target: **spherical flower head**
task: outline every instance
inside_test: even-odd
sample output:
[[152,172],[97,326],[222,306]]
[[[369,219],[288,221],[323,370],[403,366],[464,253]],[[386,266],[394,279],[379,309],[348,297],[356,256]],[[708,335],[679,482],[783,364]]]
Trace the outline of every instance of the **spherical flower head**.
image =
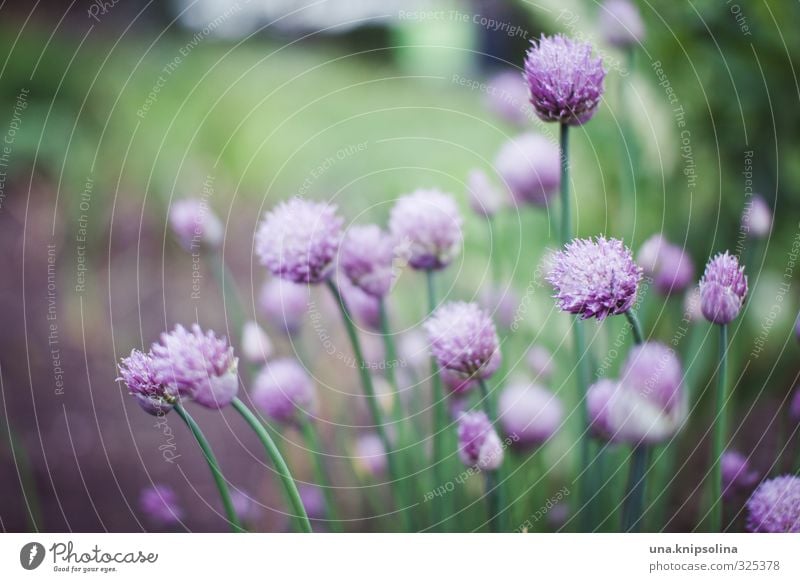
[[761,239],[767,237],[771,231],[773,219],[772,211],[764,198],[759,195],[754,195],[752,199],[743,212],[742,217],[742,225],[749,237],[756,239]]
[[530,348],[526,355],[526,361],[531,371],[534,375],[534,379],[546,382],[552,377],[554,367],[553,356],[551,352],[546,348],[540,345],[535,345]]
[[506,435],[519,437],[518,443],[522,446],[529,447],[541,445],[552,437],[561,425],[563,418],[563,406],[560,400],[548,390],[536,384],[531,384],[523,382],[514,382],[501,391],[498,403],[498,417]]
[[357,439],[355,445],[355,453],[354,460],[356,467],[361,473],[373,476],[377,476],[385,472],[387,467],[387,462],[385,449],[379,436],[374,433],[363,433]]
[[251,394],[254,404],[270,419],[278,422],[292,423],[298,420],[299,415],[306,415],[314,412],[316,404],[316,398],[313,381],[301,364],[292,358],[280,358],[272,361],[260,371],[255,380]]
[[364,292],[377,298],[381,298],[389,294],[394,278],[393,273],[395,253],[393,240],[391,236],[383,231],[376,225],[354,226],[349,229],[342,243],[340,251],[340,267],[345,276],[356,286]]
[[421,189],[399,199],[391,210],[389,221],[389,227],[399,255],[406,257],[410,266],[419,270],[438,270],[447,267],[459,253],[463,242],[462,227],[462,219],[455,201],[450,195],[434,189],[427,190]]
[[483,411],[465,412],[459,419],[457,433],[458,437],[459,457],[466,466],[476,466],[483,470],[496,470],[502,465],[504,452],[501,440]]
[[499,151],[495,159],[496,170],[511,194],[512,199],[518,204],[530,204],[540,207],[546,207],[550,199],[559,191],[560,181],[560,156],[558,146],[540,134],[526,133],[506,142]]
[[596,437],[612,442],[629,444],[634,446],[642,443],[650,445],[661,443],[674,436],[684,423],[688,410],[688,404],[684,391],[674,407],[665,408],[637,387],[620,380],[602,379],[591,386],[587,392],[587,407],[591,430]]
[[638,391],[642,397],[653,401],[664,410],[669,411],[680,404],[683,397],[683,370],[674,350],[659,342],[650,341],[633,347],[629,352],[622,371],[622,381],[628,386]]
[[467,180],[470,207],[476,215],[489,218],[493,217],[501,208],[503,203],[501,195],[489,179],[486,173],[480,169],[472,169],[468,175]]
[[494,325],[490,317],[474,303],[452,302],[443,305],[436,309],[424,326],[427,331],[432,353],[438,362],[439,367],[459,374],[466,378],[473,377],[488,378],[497,368],[500,362],[499,342]]
[[563,311],[578,315],[583,319],[596,318],[601,321],[610,315],[622,314],[629,310],[635,301],[639,283],[642,277],[642,270],[633,260],[631,252],[619,239],[607,239],[601,236],[594,239],[575,239],[555,256],[552,268],[546,277],[554,288],[559,308]]
[[723,491],[723,497],[727,498],[731,498],[737,491],[751,487],[757,483],[759,478],[758,472],[751,469],[747,457],[735,450],[729,450],[724,452],[720,460]]
[[682,292],[690,286],[694,279],[694,265],[688,254],[684,252],[682,248],[667,241],[662,235],[655,234],[644,242],[637,256],[637,261],[642,267],[645,274],[654,279],[654,285],[659,294],[666,295]]
[[744,273],[744,267],[739,265],[738,259],[726,251],[715,256],[707,265],[703,276],[699,284],[701,297],[701,309],[705,318],[712,323],[720,325],[726,325],[735,319],[741,311],[748,289],[747,277]]
[[791,421],[797,424],[800,424],[800,385],[794,388],[794,393],[790,402],[789,409],[789,417]]
[[562,35],[548,36],[543,35],[538,43],[534,40],[525,58],[525,76],[529,89],[529,98],[537,114],[543,121],[574,125],[580,125],[588,121],[595,113],[604,91],[604,79],[606,72],[600,58],[594,58],[592,46],[588,43],[575,41]]
[[177,494],[170,486],[162,484],[156,484],[142,490],[139,499],[139,504],[141,509],[145,515],[156,524],[160,526],[168,526],[173,525],[181,521],[184,515],[184,512],[180,505]]
[[242,354],[247,361],[255,363],[264,363],[273,354],[273,346],[271,341],[265,331],[254,321],[249,321],[244,324],[242,334]]
[[323,202],[313,202],[298,197],[281,203],[264,217],[256,234],[255,249],[262,263],[274,275],[296,283],[321,283],[331,274],[334,260],[338,251],[342,235],[342,220],[336,213],[336,206]]
[[273,278],[264,283],[259,295],[259,306],[267,321],[272,325],[290,335],[298,333],[302,325],[304,318],[308,311],[309,297],[309,285],[295,283],[279,278]]
[[168,387],[160,382],[157,377],[151,354],[145,354],[138,350],[133,350],[129,356],[121,360],[119,367],[120,376],[116,381],[123,381],[127,386],[130,394],[134,396],[137,402],[146,412],[155,416],[161,416],[172,410],[177,394]]
[[762,482],[747,502],[748,515],[747,522],[747,528],[753,533],[800,533],[800,477],[785,475]]
[[525,82],[518,70],[504,70],[489,79],[487,84],[491,89],[486,92],[486,104],[489,110],[502,119],[509,123],[523,127],[531,121],[533,114],[528,98],[528,90]]
[[231,402],[238,392],[238,376],[237,371],[238,361],[225,338],[217,338],[213,331],[205,332],[195,323],[190,331],[179,325],[171,332],[161,334],[161,343],[154,343],[151,349],[155,374],[158,381],[171,389],[174,393],[191,398],[200,405],[214,409],[222,408]]
[[224,234],[223,225],[204,200],[191,198],[174,202],[170,207],[169,216],[170,226],[182,247],[186,250],[191,251],[203,247],[211,249],[216,249],[221,245]]
[[630,0],[607,0],[600,9],[599,23],[604,39],[610,44],[619,48],[626,48],[641,42],[645,35],[645,27],[638,9]]

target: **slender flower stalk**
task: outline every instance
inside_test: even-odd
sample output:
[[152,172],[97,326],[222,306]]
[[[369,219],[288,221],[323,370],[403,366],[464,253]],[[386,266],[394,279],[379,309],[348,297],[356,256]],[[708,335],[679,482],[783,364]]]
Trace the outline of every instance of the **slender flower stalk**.
[[569,125],[563,122],[560,126],[560,186],[561,208],[560,238],[562,246],[566,245],[572,238],[570,199],[569,182]]
[[322,490],[324,502],[324,513],[333,532],[341,532],[341,521],[338,515],[336,502],[333,495],[333,491],[331,485],[331,480],[323,459],[323,451],[317,428],[312,419],[305,415],[299,423],[311,455],[314,467],[315,478],[318,486]]
[[[336,285],[332,280],[328,279],[326,283],[335,301],[339,307],[344,325],[348,334],[358,367],[362,385],[373,422],[385,451],[388,463],[391,482],[398,504],[402,498],[400,491],[400,476],[398,471],[396,455],[393,454],[393,449],[387,434],[382,412],[379,406],[370,372],[362,351],[361,344],[350,313]],[[407,527],[409,518],[407,511],[401,511],[402,518]]]
[[212,473],[216,485],[221,498],[228,521],[233,532],[241,532],[245,531],[240,524],[233,505],[227,483],[223,475],[209,443],[202,432],[199,426],[193,418],[183,407],[177,400],[172,407],[187,426],[200,447]]
[[[430,362],[430,371],[432,387],[433,409],[433,470],[436,487],[446,482],[444,457],[446,432],[445,428],[448,423],[448,414],[443,385],[435,355],[431,355]],[[433,313],[436,308],[437,302],[435,290],[434,271],[428,270],[426,274],[428,305],[429,314]],[[448,512],[444,504],[439,504],[440,512],[446,516]],[[435,520],[438,524],[444,518],[440,514]]]
[[728,348],[728,332],[727,327],[741,312],[748,290],[748,282],[743,268],[736,257],[726,252],[718,254],[709,261],[699,285],[701,308],[704,317],[709,321],[719,326],[719,349],[714,423],[712,437],[712,453],[708,501],[711,529],[715,532],[722,531],[722,472],[721,463],[727,437],[726,403],[727,399],[726,375]]
[[622,532],[638,532],[641,525],[643,509],[645,498],[647,469],[649,461],[649,447],[642,442],[634,447],[630,459],[630,467],[622,510]]
[[[507,497],[504,485],[506,481],[501,473],[503,465],[501,460],[496,471],[486,471],[486,487],[489,500],[490,528],[495,532],[510,532],[508,525]],[[484,379],[479,379],[479,384],[482,401],[483,409],[492,426],[496,426],[498,417],[496,404],[489,392],[488,385]]]
[[268,456],[275,468],[288,498],[293,512],[293,516],[300,531],[307,533],[312,531],[308,517],[295,482],[285,461],[274,442],[259,420],[239,398],[234,398],[231,403],[235,410],[240,414],[255,433],[263,445]]
[[714,533],[722,531],[723,521],[722,457],[725,449],[727,435],[727,420],[725,408],[727,397],[727,379],[728,329],[727,325],[719,325],[719,336],[718,367],[714,409],[716,414],[713,428],[712,441],[712,466],[711,470],[712,488],[710,512],[711,529]]

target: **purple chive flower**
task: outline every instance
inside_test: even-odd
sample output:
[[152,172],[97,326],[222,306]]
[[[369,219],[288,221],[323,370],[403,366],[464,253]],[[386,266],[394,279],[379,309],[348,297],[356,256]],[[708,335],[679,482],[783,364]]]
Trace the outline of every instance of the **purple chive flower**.
[[641,443],[653,444],[662,442],[674,436],[685,421],[688,411],[687,395],[681,383],[683,375],[680,364],[673,352],[664,345],[653,342],[647,342],[631,351],[625,364],[621,380],[602,379],[590,387],[587,393],[587,403],[590,425],[594,434],[609,441],[634,445]]
[[658,233],[649,238],[643,244],[637,257],[638,262],[646,275],[653,278],[656,290],[663,295],[682,292],[690,286],[694,279],[694,265],[688,254],[680,247],[669,242]]
[[249,321],[244,324],[242,334],[242,354],[247,361],[255,363],[262,363],[272,356],[273,350],[273,346],[271,341],[265,331],[254,321]]
[[514,323],[520,301],[516,291],[509,287],[503,287],[492,285],[487,285],[481,290],[479,302],[482,307],[491,314],[491,315],[499,327],[509,329]]
[[301,364],[290,358],[280,358],[272,361],[261,370],[255,379],[251,396],[254,403],[269,419],[279,422],[290,423],[296,420],[298,414],[312,414],[316,404],[314,385],[313,381]]
[[263,284],[259,297],[259,308],[270,324],[290,335],[294,335],[300,330],[304,318],[308,311],[309,305],[309,286],[302,284],[298,284],[279,278],[272,278]]
[[256,234],[255,249],[262,264],[266,266],[272,274],[296,283],[320,283],[330,275],[342,236],[342,220],[336,213],[336,206],[323,202],[314,202],[299,198],[294,198],[278,205],[264,217]]
[[512,199],[518,204],[530,204],[541,207],[546,207],[550,199],[559,191],[560,181],[560,156],[558,146],[540,134],[527,133],[506,142],[499,151],[495,159],[496,170],[511,194]]
[[491,218],[501,209],[503,203],[501,196],[484,171],[479,169],[474,169],[468,174],[467,181],[470,208],[479,216]]
[[528,98],[528,90],[519,70],[505,70],[493,76],[487,83],[489,89],[486,94],[486,104],[489,110],[507,122],[515,125],[524,126],[532,119],[533,113]]
[[546,348],[540,345],[535,345],[527,352],[526,361],[531,371],[534,375],[534,378],[543,382],[547,382],[552,376],[554,366],[552,353]]
[[172,487],[162,484],[156,484],[142,490],[139,499],[139,505],[144,514],[157,525],[162,526],[168,526],[173,525],[183,520],[184,512],[179,502],[178,497]]
[[399,199],[391,210],[389,222],[389,227],[399,253],[407,257],[410,267],[419,270],[438,270],[447,267],[460,251],[463,242],[462,221],[458,208],[452,196],[435,189],[421,189]]
[[172,332],[161,334],[161,343],[154,343],[151,348],[155,376],[159,382],[178,394],[189,397],[202,406],[214,409],[220,408],[230,403],[238,392],[237,358],[225,338],[217,338],[213,331],[203,332],[197,324],[193,324],[190,332],[178,324]]
[[619,239],[607,239],[601,236],[594,239],[575,239],[566,245],[565,249],[557,253],[547,279],[555,289],[559,308],[563,311],[578,315],[583,319],[596,318],[601,321],[610,315],[622,314],[629,310],[635,301],[639,283],[642,277],[642,269],[634,263],[630,250]]
[[591,44],[575,41],[562,35],[548,37],[543,35],[538,43],[534,40],[525,58],[525,76],[529,89],[529,98],[537,114],[543,121],[574,125],[580,125],[588,121],[594,114],[600,102],[604,90],[603,81],[606,73],[600,58],[593,58]]
[[742,215],[742,225],[749,237],[759,239],[767,237],[771,231],[773,218],[772,211],[764,198],[759,195],[754,195],[750,203],[746,205]]
[[431,351],[438,363],[439,367],[460,374],[463,378],[479,377],[488,379],[500,364],[499,342],[492,319],[479,307],[475,303],[453,302],[439,306],[424,325],[431,345]]
[[476,386],[477,381],[472,377],[464,377],[460,374],[447,369],[443,369],[440,374],[443,384],[450,394],[460,395],[470,391]]
[[191,198],[174,202],[170,207],[169,216],[170,226],[181,245],[185,250],[190,251],[203,247],[213,249],[218,248],[222,242],[224,234],[223,225],[204,200]]
[[130,393],[135,397],[137,402],[146,412],[155,416],[164,415],[172,409],[177,393],[158,380],[151,354],[145,354],[138,350],[133,350],[128,358],[122,358],[119,368],[120,376],[116,381],[123,381],[127,386]]
[[791,421],[795,423],[800,424],[800,386],[795,387],[794,393],[790,403],[789,410],[789,417]]
[[393,281],[393,262],[395,257],[393,240],[391,236],[383,232],[377,225],[366,225],[364,226],[355,226],[349,229],[342,243],[340,251],[340,262],[341,270],[350,281],[364,292],[378,298],[386,296],[390,291]]
[[476,466],[483,470],[496,470],[502,465],[504,454],[502,442],[483,411],[465,412],[458,420],[458,437],[459,457],[466,466]]
[[364,433],[357,438],[355,445],[355,451],[354,462],[358,470],[365,474],[373,476],[377,476],[385,472],[387,467],[387,461],[384,448],[381,440],[377,434],[373,433]]
[[607,0],[600,9],[599,24],[604,39],[613,46],[620,48],[627,48],[644,40],[645,32],[644,24],[637,7],[628,0]]
[[498,402],[498,413],[499,419],[505,433],[510,436],[517,435],[520,446],[538,446],[550,439],[556,432],[562,423],[563,415],[563,406],[560,400],[553,394],[539,385],[522,382],[509,384],[501,393]]
[[762,482],[747,502],[748,515],[747,522],[747,528],[753,533],[800,533],[800,477],[785,475]]
[[751,470],[749,462],[747,457],[737,451],[729,450],[723,453],[720,461],[722,477],[723,497],[730,498],[738,491],[749,488],[756,484],[759,479],[759,475],[757,471]]
[[720,325],[726,325],[735,319],[741,311],[748,289],[747,277],[744,273],[744,267],[739,265],[738,259],[727,252],[718,254],[707,264],[704,274],[699,284],[701,297],[701,309],[705,318],[712,323]]

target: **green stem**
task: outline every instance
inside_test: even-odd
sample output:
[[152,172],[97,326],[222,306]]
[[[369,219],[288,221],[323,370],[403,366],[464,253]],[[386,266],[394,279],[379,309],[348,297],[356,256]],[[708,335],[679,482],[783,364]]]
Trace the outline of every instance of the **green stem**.
[[212,473],[216,485],[219,493],[231,528],[233,532],[241,532],[245,531],[240,524],[232,503],[227,483],[220,469],[209,443],[202,432],[199,426],[190,414],[183,407],[179,402],[175,402],[174,407],[176,412],[190,430],[201,449]]
[[567,244],[571,240],[572,236],[570,206],[569,177],[569,126],[566,124],[561,124],[560,129],[560,185],[561,207],[561,217],[560,236],[562,246]]
[[[386,454],[392,488],[395,494],[395,500],[398,505],[402,504],[400,489],[400,477],[397,465],[397,460],[387,434],[382,413],[375,392],[370,372],[365,360],[352,317],[336,285],[332,280],[328,279],[327,285],[340,309],[343,321],[354,353],[367,403],[377,432]],[[408,512],[401,507],[401,518],[406,531],[410,531]]]
[[[511,531],[507,526],[506,520],[508,515],[505,491],[503,484],[506,480],[501,478],[502,466],[495,471],[487,471],[486,481],[489,507],[489,514],[491,531],[495,532],[500,531]],[[479,379],[479,386],[481,394],[482,403],[482,407],[492,425],[496,424],[498,416],[495,403],[490,394],[487,383],[484,379]]]
[[631,310],[625,312],[625,315],[630,325],[632,330],[633,340],[636,345],[644,344],[644,338],[641,327],[637,317]]
[[[434,356],[431,356],[431,375],[433,399],[433,468],[435,488],[445,483],[445,445],[444,441],[446,427],[448,423],[446,403],[442,381],[439,373],[438,364]],[[434,281],[434,272],[429,270],[426,274],[426,278],[429,314],[433,312],[437,306]],[[438,504],[439,514],[435,519],[436,523],[443,521],[442,515],[448,517],[444,504]]]
[[635,532],[639,531],[642,519],[646,485],[646,474],[648,463],[649,450],[646,445],[640,444],[635,447],[631,454],[631,461],[622,512],[622,532]]
[[304,416],[300,422],[300,426],[311,454],[314,468],[315,478],[319,487],[322,489],[325,503],[325,513],[333,532],[341,532],[341,523],[336,510],[336,502],[333,496],[333,491],[331,485],[331,480],[324,462],[323,455],[323,451],[316,425],[310,417]]
[[380,328],[384,345],[385,365],[385,376],[394,392],[394,399],[397,410],[401,410],[396,372],[397,359],[396,350],[393,337],[391,334],[385,298],[379,299],[379,310]]
[[263,445],[268,456],[275,468],[289,500],[296,522],[301,532],[310,533],[312,529],[294,480],[285,461],[274,442],[259,420],[239,398],[235,398],[232,402],[233,407],[244,419],[255,433]]
[[722,532],[722,511],[723,503],[721,495],[722,491],[721,457],[724,451],[727,429],[725,405],[727,397],[726,377],[727,367],[727,348],[728,340],[727,325],[720,325],[719,330],[719,369],[717,375],[717,385],[715,403],[715,420],[713,428],[712,445],[711,492],[709,501],[710,505],[711,532]]

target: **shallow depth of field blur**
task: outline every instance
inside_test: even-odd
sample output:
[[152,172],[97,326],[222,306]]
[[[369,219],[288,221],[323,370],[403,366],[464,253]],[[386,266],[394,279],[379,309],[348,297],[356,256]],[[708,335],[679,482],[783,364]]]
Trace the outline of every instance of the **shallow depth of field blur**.
[[[396,198],[421,187],[437,187],[457,197],[465,220],[461,255],[438,279],[439,300],[480,300],[494,280],[512,303],[513,325],[499,328],[504,364],[490,385],[534,379],[525,356],[530,346],[540,345],[554,353],[552,376],[543,382],[564,404],[564,419],[555,435],[537,450],[506,450],[508,524],[531,531],[572,530],[580,427],[569,316],[558,311],[540,266],[547,249],[558,248],[557,210],[507,204],[491,226],[468,206],[467,175],[478,167],[502,190],[493,162],[502,144],[528,130],[557,140],[558,128],[529,115],[516,124],[492,107],[492,79],[503,70],[518,74],[531,39],[558,32],[591,41],[608,68],[605,96],[594,119],[571,133],[575,233],[621,237],[635,253],[649,236],[659,232],[691,254],[698,280],[708,257],[727,248],[741,257],[748,270],[751,290],[742,315],[731,326],[729,447],[744,454],[760,478],[797,471],[800,435],[787,412],[799,368],[794,326],[798,308],[800,176],[800,92],[796,70],[800,38],[790,26],[800,19],[798,2],[638,2],[648,31],[628,71],[623,53],[605,43],[597,27],[600,4],[594,0],[381,2],[330,0],[312,5],[296,0],[95,3],[83,0],[64,13],[66,2],[5,2],[0,11],[0,285],[0,529],[57,531],[226,530],[224,515],[203,456],[175,414],[159,419],[144,414],[117,379],[119,358],[156,340],[161,332],[194,322],[228,337],[238,352],[242,316],[262,323],[280,356],[298,356],[315,379],[320,401],[317,421],[344,531],[397,531],[385,474],[372,472],[357,444],[372,427],[340,316],[324,288],[311,290],[311,316],[291,341],[262,315],[258,293],[269,275],[253,256],[253,236],[261,216],[278,202],[297,195],[336,203],[346,225],[374,222],[384,226]],[[669,449],[656,447],[650,460],[644,530],[689,531],[698,528],[705,511],[703,480],[708,470],[717,334],[704,320],[685,325],[683,296],[664,297],[643,289],[639,311],[646,335],[676,347],[691,398],[691,415]],[[401,397],[424,403],[412,418],[418,469],[405,475],[419,530],[428,528],[443,496],[456,511],[440,529],[466,531],[487,529],[482,479],[455,479],[463,469],[450,436],[449,482],[435,483],[429,471],[430,395],[426,346],[409,348],[427,314],[423,274],[404,268],[389,300],[399,346]],[[232,485],[258,505],[249,527],[263,532],[291,530],[279,484],[257,441],[238,415],[191,406]],[[203,194],[226,228],[221,254],[194,258],[179,245],[166,222],[171,203]],[[631,342],[623,317],[585,324],[594,377],[616,375]],[[614,531],[629,449],[613,445],[607,448],[597,530]],[[276,426],[274,433],[298,483],[315,483],[307,442],[298,430]],[[154,523],[140,505],[141,492],[154,484],[171,486],[183,511],[180,524]],[[760,193],[774,211],[773,231],[761,241],[747,236],[740,219],[752,192]],[[743,531],[745,502],[752,487],[726,499],[725,528]],[[380,338],[362,325],[364,349],[380,361]],[[240,362],[240,393],[246,401],[252,370]],[[235,283],[222,293],[221,257]],[[636,196],[623,194],[633,169]]]

